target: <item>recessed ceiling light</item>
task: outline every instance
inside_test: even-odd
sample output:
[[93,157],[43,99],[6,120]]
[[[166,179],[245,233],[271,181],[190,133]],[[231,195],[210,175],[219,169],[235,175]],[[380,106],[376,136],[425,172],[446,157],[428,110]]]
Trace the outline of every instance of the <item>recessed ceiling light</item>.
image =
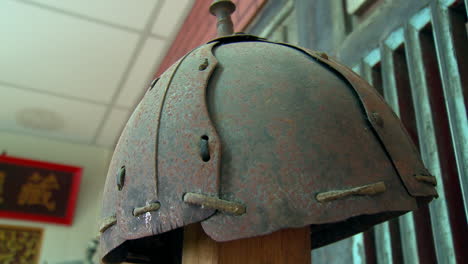
[[17,123],[25,127],[40,130],[45,130],[49,131],[58,130],[64,127],[64,120],[61,115],[56,112],[47,109],[41,108],[25,108],[17,112],[16,117]]

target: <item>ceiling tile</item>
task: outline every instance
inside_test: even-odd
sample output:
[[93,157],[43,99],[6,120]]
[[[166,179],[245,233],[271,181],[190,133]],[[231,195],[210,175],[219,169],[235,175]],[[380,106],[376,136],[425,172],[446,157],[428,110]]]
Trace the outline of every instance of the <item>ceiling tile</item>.
[[0,49],[0,80],[19,85],[61,94],[105,102],[109,102],[125,69],[138,40],[138,34],[128,32],[48,11],[29,5],[11,1],[0,1],[0,34],[2,38]]
[[86,17],[91,17],[111,23],[136,29],[142,30],[147,22],[151,12],[156,4],[158,4],[159,0],[140,0],[136,1],[120,0],[78,0],[80,1],[72,0],[32,0],[35,2],[48,6],[82,15]]
[[74,142],[87,143],[91,142],[102,119],[105,111],[105,106],[38,93],[4,86],[0,86],[0,130],[16,132],[20,132],[28,134],[58,139],[63,139]]
[[179,0],[177,1],[165,1],[163,6],[158,15],[152,28],[152,32],[159,35],[166,37],[169,39],[173,39],[175,35],[178,31],[180,27],[183,23],[186,17],[195,1],[189,0]]
[[146,41],[133,67],[130,72],[128,77],[120,93],[116,102],[117,105],[130,108],[134,108],[149,86],[158,66],[166,51],[166,42],[152,38],[146,39]]
[[130,115],[130,110],[124,110],[115,108],[111,110],[109,117],[105,121],[103,128],[100,134],[97,139],[96,144],[100,146],[109,147],[114,147]]

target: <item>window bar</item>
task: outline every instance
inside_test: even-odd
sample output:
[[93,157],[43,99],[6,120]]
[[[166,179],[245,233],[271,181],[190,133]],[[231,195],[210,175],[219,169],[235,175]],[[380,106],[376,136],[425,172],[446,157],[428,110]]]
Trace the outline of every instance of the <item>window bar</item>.
[[427,79],[421,46],[420,35],[420,30],[430,22],[430,9],[424,8],[410,19],[405,31],[408,48],[406,50],[410,72],[409,74],[414,103],[418,135],[421,142],[420,146],[422,158],[425,164],[431,172],[437,178],[438,184],[437,189],[440,196],[429,204],[437,261],[439,263],[456,263],[455,258],[454,246],[451,234],[452,232],[448,214],[448,208],[444,190],[441,172],[439,152],[438,152],[433,118],[429,99]]
[[468,0],[465,0],[465,9],[467,14],[466,14],[468,17]]
[[352,242],[351,246],[351,250],[352,254],[353,264],[365,264],[367,263],[366,258],[364,240],[364,235],[361,231],[361,233],[355,235],[350,238]]
[[366,262],[360,261],[356,262],[356,257],[353,250],[353,237],[351,237],[331,244],[312,251],[312,263],[321,263],[352,264],[361,264]]
[[[462,78],[468,78],[461,70],[456,56],[463,57],[456,52],[462,52],[462,50],[456,48],[454,44],[454,25],[451,24],[449,10],[449,5],[454,1],[434,1],[431,6],[435,41],[442,81],[443,89],[453,145],[457,167],[460,185],[461,187],[465,212],[465,218],[468,222],[468,126],[467,113],[464,96],[468,96],[468,94],[463,94],[463,82]],[[460,38],[465,38],[465,43],[468,43],[464,30],[456,36]],[[458,58],[461,60],[468,60],[467,54],[466,50],[463,58]],[[468,85],[468,80],[464,80],[464,85]],[[461,20],[459,26],[465,26]],[[466,46],[460,49],[468,48]]]
[[[389,36],[383,44],[381,48],[382,60],[382,71],[384,98],[398,116],[400,117],[400,110],[398,97],[397,84],[393,55],[397,48],[404,44],[404,32],[402,27],[391,34]],[[401,244],[403,259],[404,263],[420,263],[419,259],[417,241],[413,213],[410,212],[398,218],[400,226]]]

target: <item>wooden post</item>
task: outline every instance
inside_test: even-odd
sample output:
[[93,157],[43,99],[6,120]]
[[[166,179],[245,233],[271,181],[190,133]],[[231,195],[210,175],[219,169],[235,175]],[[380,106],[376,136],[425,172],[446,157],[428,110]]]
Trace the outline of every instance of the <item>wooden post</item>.
[[310,228],[287,229],[278,231],[269,235],[219,243],[213,240],[205,234],[200,224],[198,223],[187,226],[184,231],[184,242],[182,256],[182,264],[189,264],[283,264],[287,263],[300,264],[311,264],[311,259]]

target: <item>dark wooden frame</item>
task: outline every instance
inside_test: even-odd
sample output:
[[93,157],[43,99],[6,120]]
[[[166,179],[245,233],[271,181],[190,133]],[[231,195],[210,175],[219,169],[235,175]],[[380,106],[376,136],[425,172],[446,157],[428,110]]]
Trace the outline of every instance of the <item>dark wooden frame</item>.
[[37,253],[34,259],[32,264],[38,264],[39,262],[42,245],[44,237],[44,230],[43,228],[33,227],[20,226],[6,225],[0,224],[0,229],[9,229],[19,231],[30,231],[39,232],[40,234],[39,242],[37,243],[35,251]]

